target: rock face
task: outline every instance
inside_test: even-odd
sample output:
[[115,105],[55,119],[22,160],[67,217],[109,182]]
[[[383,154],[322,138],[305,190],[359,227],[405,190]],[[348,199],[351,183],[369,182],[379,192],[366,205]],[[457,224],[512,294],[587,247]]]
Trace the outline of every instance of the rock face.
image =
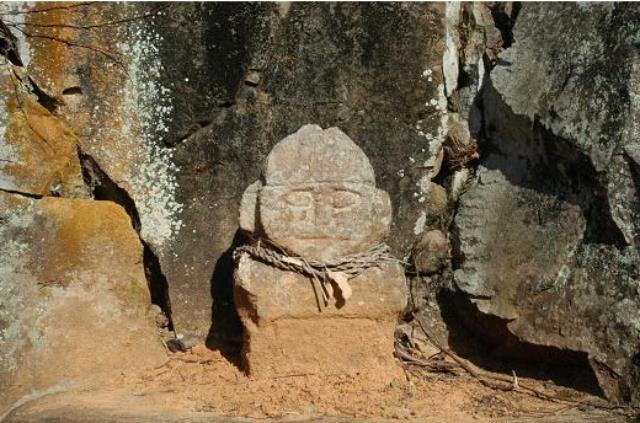
[[[422,189],[417,185],[447,131],[441,58],[444,50],[443,4],[298,4],[285,5],[251,3],[133,4],[121,5],[104,3],[15,15],[19,28],[32,35],[28,37],[16,30],[28,73],[50,97],[49,106],[77,134],[77,144],[135,205],[140,223],[139,232],[167,282],[173,322],[179,332],[197,335],[203,342],[211,329],[212,335],[240,330],[231,299],[233,264],[229,254],[238,243],[238,211],[244,188],[258,177],[261,165],[274,144],[309,121],[325,127],[338,126],[348,135],[359,141],[376,172],[378,185],[388,193],[396,216],[388,241],[397,256],[407,255],[413,242],[415,222],[423,214]],[[41,172],[59,164],[38,151],[38,166],[27,167]],[[95,21],[89,41],[75,26]],[[106,191],[101,199],[118,201]],[[33,151],[39,144],[20,146]],[[6,95],[11,96],[12,84],[7,84]],[[98,25],[115,20],[119,25]],[[93,48],[78,47],[90,41]]]
[[[342,297],[331,298],[329,304],[321,304],[317,288],[309,276],[263,264],[247,253],[242,253],[235,274],[235,303],[244,326],[243,360],[251,376],[261,377],[303,373],[348,374],[367,370],[379,373],[382,380],[387,380],[397,370],[393,362],[393,333],[400,313],[406,305],[406,287],[402,267],[396,262],[381,262],[379,267],[366,269],[348,282],[351,298],[346,293],[344,284],[338,282],[335,287]],[[357,145],[337,128],[322,129],[315,125],[306,125],[277,144],[266,160],[264,182],[250,185],[243,200],[240,220],[253,239],[260,243],[272,243],[295,257],[330,263],[342,257],[365,252],[384,240],[391,220],[391,212],[387,193],[376,188],[374,174],[367,158]]]
[[[417,183],[426,172],[424,164],[432,158],[431,146],[441,142],[446,108],[442,106],[444,83],[440,64],[443,51],[443,6],[435,4],[374,4],[370,3],[320,4],[293,3],[285,6],[264,3],[222,4],[172,6],[169,13],[155,19],[146,30],[160,35],[159,58],[165,69],[157,83],[171,90],[172,111],[167,117],[168,132],[157,141],[161,148],[172,153],[176,169],[175,199],[184,207],[174,218],[181,220],[181,229],[167,242],[160,259],[169,284],[174,322],[178,330],[205,336],[211,327],[215,333],[230,327],[232,333],[240,329],[231,322],[234,313],[231,295],[233,264],[229,254],[238,243],[238,211],[245,186],[258,178],[266,157],[276,143],[310,121],[325,128],[337,126],[362,147],[376,173],[378,186],[389,193],[395,217],[391,225],[389,243],[398,257],[408,253],[413,242],[415,223],[422,213],[421,191]],[[196,49],[183,49],[186,44],[201,46]]]
[[30,392],[34,395],[64,386],[83,386],[108,379],[116,372],[132,372],[162,363],[165,357],[150,311],[150,299],[142,265],[142,248],[127,215],[121,207],[113,203],[74,199],[48,198],[37,200],[0,192],[0,237],[4,240],[0,245],[0,375],[0,388],[3,393],[0,399],[0,413],[21,396]]
[[479,147],[483,154],[474,184],[461,198],[454,225],[457,238],[455,289],[465,295],[481,313],[501,318],[509,332],[523,343],[585,353],[607,397],[621,401],[640,400],[638,359],[640,352],[640,272],[638,246],[640,222],[639,167],[633,156],[638,140],[639,81],[637,47],[640,31],[637,25],[640,14],[638,6],[523,4],[512,32],[514,43],[500,55],[482,93],[486,139]]
[[[85,3],[61,8],[4,2],[0,11],[18,40],[22,66],[0,68],[0,190],[7,210],[0,225],[0,249],[27,248],[3,256],[2,288],[13,292],[3,296],[2,325],[12,324],[18,306],[44,313],[39,307],[101,281],[117,288],[133,277],[138,291],[143,267],[155,301],[170,315],[177,331],[200,338],[239,335],[241,327],[233,306],[233,249],[246,240],[238,226],[288,246],[289,252],[325,259],[368,247],[386,232],[397,257],[407,258],[412,246],[419,272],[430,275],[424,291],[447,284],[481,318],[499,322],[509,341],[494,339],[504,350],[514,338],[521,344],[576,353],[592,366],[609,398],[638,401],[640,349],[638,242],[640,231],[640,176],[638,6],[623,4],[339,3],[180,3]],[[309,121],[326,128],[336,126],[358,142],[371,165],[358,150],[348,150],[355,168],[323,171],[322,162],[340,159],[331,154],[317,155],[311,145],[273,155],[303,157],[312,174],[353,178],[319,204],[350,204],[355,192],[377,205],[354,212],[361,225],[347,228],[308,204],[328,195],[322,190],[291,195],[295,211],[279,207],[284,180],[295,180],[297,168],[274,162],[284,173],[271,172],[243,196],[244,188],[261,176],[262,166],[274,145]],[[67,249],[65,240],[42,238],[49,221],[66,222],[67,215],[99,227],[73,251]],[[92,333],[93,312],[120,317],[123,305],[114,299],[120,288],[105,293],[101,309],[88,308],[76,329]],[[19,342],[2,345],[1,376],[13,381],[26,371],[9,358],[12,344],[20,357],[32,354]],[[142,327],[148,298],[135,294],[130,301],[134,334]],[[373,269],[353,280],[354,295],[376,305],[379,300],[358,289],[379,277]],[[296,242],[299,236],[325,235],[332,226],[341,228],[333,242]],[[53,262],[45,273],[73,282],[64,287],[23,262]],[[134,232],[119,208],[73,200],[82,198],[118,202],[131,217]],[[109,231],[91,219],[98,216],[113,222],[113,239],[102,236]],[[6,337],[25,340],[23,327],[12,326]],[[341,310],[364,314],[357,302],[348,302]],[[257,274],[270,271],[255,261],[246,267]],[[394,218],[389,231],[383,224],[390,203]],[[485,327],[473,327],[480,338],[491,332]],[[139,260],[136,231],[145,249]],[[87,305],[98,297],[88,288]],[[86,255],[85,244],[101,252]],[[66,210],[56,215],[44,205]],[[307,225],[311,215],[323,225]],[[16,230],[26,239],[17,246]],[[475,165],[477,140],[481,160]],[[111,336],[105,327],[94,332]],[[115,354],[106,353],[105,367]],[[291,233],[288,220],[298,222]],[[249,294],[247,310],[255,305]],[[256,197],[264,191],[263,205]]]
[[86,196],[86,190],[82,181],[80,166],[76,152],[76,138],[72,131],[26,93],[13,87],[9,81],[4,81],[6,90],[11,89],[14,95],[4,92],[8,108],[13,111],[5,125],[4,135],[0,140],[0,189],[38,195],[47,195]]

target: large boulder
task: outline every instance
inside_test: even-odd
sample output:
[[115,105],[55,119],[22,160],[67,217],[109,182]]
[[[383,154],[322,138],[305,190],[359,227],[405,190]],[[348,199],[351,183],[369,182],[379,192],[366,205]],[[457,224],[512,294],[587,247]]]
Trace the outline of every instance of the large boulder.
[[[445,109],[442,105],[443,6],[430,4],[315,4],[295,3],[283,6],[272,4],[210,4],[176,8],[169,21],[158,20],[155,30],[164,37],[160,46],[162,63],[168,68],[162,83],[171,87],[174,109],[167,139],[172,146],[177,167],[177,198],[184,206],[180,216],[182,227],[161,259],[169,283],[174,321],[178,330],[204,335],[211,325],[213,300],[214,329],[224,327],[234,314],[231,298],[232,268],[230,253],[239,241],[237,213],[244,188],[258,177],[267,154],[277,142],[310,121],[324,128],[337,126],[358,143],[370,159],[380,188],[388,192],[394,213],[389,242],[398,256],[407,255],[413,242],[415,224],[423,210],[418,182],[426,173],[425,163],[433,157],[429,145],[441,142]],[[180,46],[192,41],[195,26],[202,49],[187,51]]]
[[531,4],[523,4],[513,28],[514,43],[499,56],[483,89],[482,104],[486,140],[480,146],[482,154],[475,182],[461,198],[454,224],[456,249],[454,286],[483,314],[500,318],[510,333],[526,344],[579,352],[587,357],[606,395],[616,400],[640,400],[640,348],[640,270],[638,248],[640,221],[640,168],[632,152],[637,151],[640,73],[637,58],[640,10],[636,5],[594,4]]
[[35,195],[87,196],[87,192],[82,180],[80,165],[76,151],[77,138],[67,126],[36,101],[35,97],[22,88],[17,88],[12,84],[18,84],[0,76],[0,94],[5,100],[5,109],[0,114],[3,130],[0,139],[0,189]]
[[142,247],[127,215],[121,207],[113,203],[88,200],[54,198],[32,199],[17,195],[0,192],[0,282],[0,388],[3,393],[0,397],[0,415],[13,402],[29,392],[34,397],[41,393],[63,388],[78,387],[110,379],[118,372],[132,372],[162,363],[166,357],[151,314],[149,293],[142,264]]

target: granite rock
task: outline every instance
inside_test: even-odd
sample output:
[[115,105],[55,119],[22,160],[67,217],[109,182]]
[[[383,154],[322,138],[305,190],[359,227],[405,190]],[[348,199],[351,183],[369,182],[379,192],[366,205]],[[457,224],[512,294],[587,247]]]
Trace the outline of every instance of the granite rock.
[[3,393],[0,400],[0,412],[12,402],[33,390],[47,389],[62,383],[75,386],[83,386],[107,380],[117,371],[132,372],[160,364],[165,360],[165,353],[158,337],[150,307],[150,299],[142,265],[142,247],[128,217],[122,208],[114,203],[49,197],[38,200],[0,192],[0,235],[5,241],[0,244],[0,385]]
[[[480,142],[481,159],[471,186],[461,197],[454,223],[455,263],[454,291],[461,293],[482,315],[499,318],[508,335],[527,345],[580,353],[591,366],[603,391],[612,401],[640,401],[638,361],[640,340],[640,307],[638,239],[640,216],[637,163],[633,159],[637,139],[638,79],[637,45],[640,35],[637,24],[640,14],[637,5],[523,3],[512,30],[513,43],[500,54],[484,85],[480,99],[486,137]],[[503,350],[509,350],[510,339],[494,339]],[[475,331],[485,331],[481,324]]]

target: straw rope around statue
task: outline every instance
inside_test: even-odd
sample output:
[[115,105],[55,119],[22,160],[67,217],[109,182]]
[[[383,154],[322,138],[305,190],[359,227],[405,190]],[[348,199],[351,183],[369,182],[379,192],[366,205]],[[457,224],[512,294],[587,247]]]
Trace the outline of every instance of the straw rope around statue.
[[[260,261],[282,270],[298,273],[310,277],[318,305],[319,310],[323,310],[322,304],[326,307],[332,297],[345,302],[351,297],[352,290],[348,280],[354,278],[370,267],[380,267],[384,262],[399,261],[391,255],[390,248],[386,243],[381,243],[362,253],[345,256],[328,262],[322,262],[297,256],[289,256],[283,249],[271,244],[258,241],[255,245],[246,245],[236,248],[233,254],[236,263],[244,253]],[[320,292],[322,299],[321,304],[318,292]]]

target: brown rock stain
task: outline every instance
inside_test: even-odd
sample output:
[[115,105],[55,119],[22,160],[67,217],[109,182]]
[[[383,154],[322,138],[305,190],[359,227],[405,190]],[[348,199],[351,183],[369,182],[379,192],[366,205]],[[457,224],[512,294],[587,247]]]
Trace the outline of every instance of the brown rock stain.
[[[57,281],[64,285],[69,283],[69,277],[77,270],[95,267],[97,262],[102,267],[117,270],[114,266],[126,264],[137,271],[115,275],[129,278],[131,282],[125,292],[116,294],[125,302],[130,302],[135,298],[137,303],[149,303],[150,299],[145,284],[138,281],[144,281],[142,262],[142,247],[134,230],[131,225],[130,219],[122,207],[109,201],[77,200],[73,207],[50,198],[44,198],[39,202],[42,212],[52,224],[47,226],[47,246],[40,259],[40,266],[46,280]],[[113,260],[117,254],[117,261]]]
[[54,184],[68,182],[77,183],[80,173],[80,166],[75,152],[76,142],[76,137],[66,126],[39,104],[30,96],[20,94],[16,91],[8,96],[7,107],[9,114],[9,119],[7,123],[4,142],[15,148],[19,155],[17,163],[9,163],[4,166],[5,172],[12,176],[19,191],[42,195],[47,195]]
[[65,26],[73,25],[79,16],[78,8],[73,6],[79,3],[73,2],[65,2],[55,3],[55,9],[49,2],[38,2],[32,10],[37,11],[48,10],[44,12],[27,14],[25,26],[32,53],[29,67],[31,71],[37,78],[37,82],[45,85],[43,88],[56,97],[60,96],[64,88],[65,76],[74,71],[75,63],[71,54],[71,44],[86,44],[75,38],[80,31]]

